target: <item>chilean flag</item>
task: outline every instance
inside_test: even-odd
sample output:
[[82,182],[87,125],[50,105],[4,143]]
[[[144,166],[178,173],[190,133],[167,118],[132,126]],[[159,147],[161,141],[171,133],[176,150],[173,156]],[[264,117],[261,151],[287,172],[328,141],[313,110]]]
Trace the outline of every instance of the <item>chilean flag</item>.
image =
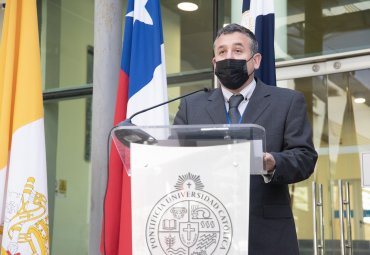
[[[167,101],[167,87],[164,54],[164,44],[159,0],[129,0],[126,15],[123,47],[122,54],[120,75],[117,93],[114,126],[136,112],[157,104]],[[103,223],[101,239],[101,253],[107,255],[127,255],[132,254],[131,217],[131,187],[130,178],[126,173],[116,149],[112,146],[109,161],[109,171],[107,189],[105,197]],[[168,125],[169,121],[167,104],[137,116],[132,120],[135,125]]]
[[276,86],[275,54],[274,51],[274,23],[275,19],[274,10],[274,0],[243,0],[242,14],[242,18],[241,25],[249,29],[255,33],[257,40],[259,44],[259,51],[262,56],[262,60],[260,68],[256,72],[256,76],[260,79],[267,84]]

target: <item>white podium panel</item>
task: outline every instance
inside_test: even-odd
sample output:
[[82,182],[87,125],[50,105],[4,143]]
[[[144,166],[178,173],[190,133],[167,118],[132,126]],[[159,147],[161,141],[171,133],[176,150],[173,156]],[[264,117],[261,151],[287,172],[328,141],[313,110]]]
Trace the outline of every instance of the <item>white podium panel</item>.
[[130,150],[131,173],[132,215],[132,227],[133,255],[181,254],[192,255],[215,254],[219,255],[228,254],[248,254],[249,191],[250,169],[250,156],[251,144],[248,140],[240,143],[212,146],[194,147],[156,146],[132,143]]

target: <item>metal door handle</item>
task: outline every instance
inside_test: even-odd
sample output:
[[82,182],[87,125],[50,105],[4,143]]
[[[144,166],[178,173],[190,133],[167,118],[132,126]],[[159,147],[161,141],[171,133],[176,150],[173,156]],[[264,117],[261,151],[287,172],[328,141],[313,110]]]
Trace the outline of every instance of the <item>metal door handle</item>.
[[[340,227],[341,251],[341,255],[345,255],[346,254],[346,250],[348,250],[347,254],[349,255],[353,255],[352,242],[351,219],[350,198],[349,181],[345,181],[345,193],[346,197],[344,200],[343,195],[343,191],[342,180],[338,180],[339,200],[339,209]],[[347,240],[345,240],[344,217],[343,218],[344,212],[344,205],[346,208],[346,222],[347,236]]]
[[321,251],[320,254],[325,254],[324,235],[324,219],[323,204],[324,206],[323,199],[323,185],[321,184],[319,184],[319,200],[317,204],[319,207],[319,213],[320,235],[320,243],[318,247],[320,250]]
[[345,183],[346,199],[344,202],[344,203],[346,206],[346,210],[347,228],[347,242],[346,247],[348,250],[348,254],[351,255],[353,254],[352,244],[352,240],[351,221],[351,217],[350,200],[350,196],[349,183],[347,180]]
[[344,230],[343,213],[344,212],[343,207],[343,197],[342,184],[342,180],[338,180],[339,201],[339,211],[340,229],[340,241],[341,255],[345,255],[345,247]]
[[[317,255],[319,250],[319,254],[324,254],[325,249],[324,244],[324,229],[323,208],[323,185],[321,184],[318,185],[319,190],[318,195],[319,195],[317,200],[317,186],[315,182],[313,182],[312,185],[312,195],[313,217],[313,236],[314,234],[313,241],[314,255]],[[319,207],[319,213],[320,235],[320,241],[318,244],[317,229],[317,223],[316,208]]]
[[317,243],[317,225],[316,208],[316,183],[314,182],[312,182],[312,205],[313,223],[313,245],[314,255],[315,255],[319,254],[317,252],[318,248]]

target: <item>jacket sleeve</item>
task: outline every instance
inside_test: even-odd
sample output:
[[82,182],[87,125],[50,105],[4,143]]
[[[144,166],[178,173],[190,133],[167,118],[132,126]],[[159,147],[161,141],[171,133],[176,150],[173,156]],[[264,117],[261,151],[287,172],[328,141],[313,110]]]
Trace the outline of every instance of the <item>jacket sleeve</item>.
[[273,155],[276,162],[276,169],[272,178],[271,183],[287,184],[301,181],[308,178],[313,173],[317,159],[317,153],[314,148],[312,140],[312,129],[307,116],[305,99],[302,93],[295,93],[293,97],[288,111],[283,133],[283,149],[279,152],[269,152]]

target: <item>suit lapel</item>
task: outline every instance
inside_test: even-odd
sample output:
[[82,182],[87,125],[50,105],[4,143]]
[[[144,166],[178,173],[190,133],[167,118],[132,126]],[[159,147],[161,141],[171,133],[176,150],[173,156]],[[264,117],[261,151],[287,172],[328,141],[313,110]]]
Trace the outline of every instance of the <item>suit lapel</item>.
[[213,91],[213,92],[208,98],[209,103],[206,107],[206,109],[212,120],[214,124],[225,124],[227,123],[227,119],[225,109],[225,103],[224,98],[222,92],[220,88],[218,88]]
[[243,115],[242,122],[243,123],[255,123],[257,120],[263,113],[268,107],[271,103],[272,98],[271,97],[269,90],[267,88],[268,85],[263,84],[260,80],[257,80],[257,84],[245,111]]

